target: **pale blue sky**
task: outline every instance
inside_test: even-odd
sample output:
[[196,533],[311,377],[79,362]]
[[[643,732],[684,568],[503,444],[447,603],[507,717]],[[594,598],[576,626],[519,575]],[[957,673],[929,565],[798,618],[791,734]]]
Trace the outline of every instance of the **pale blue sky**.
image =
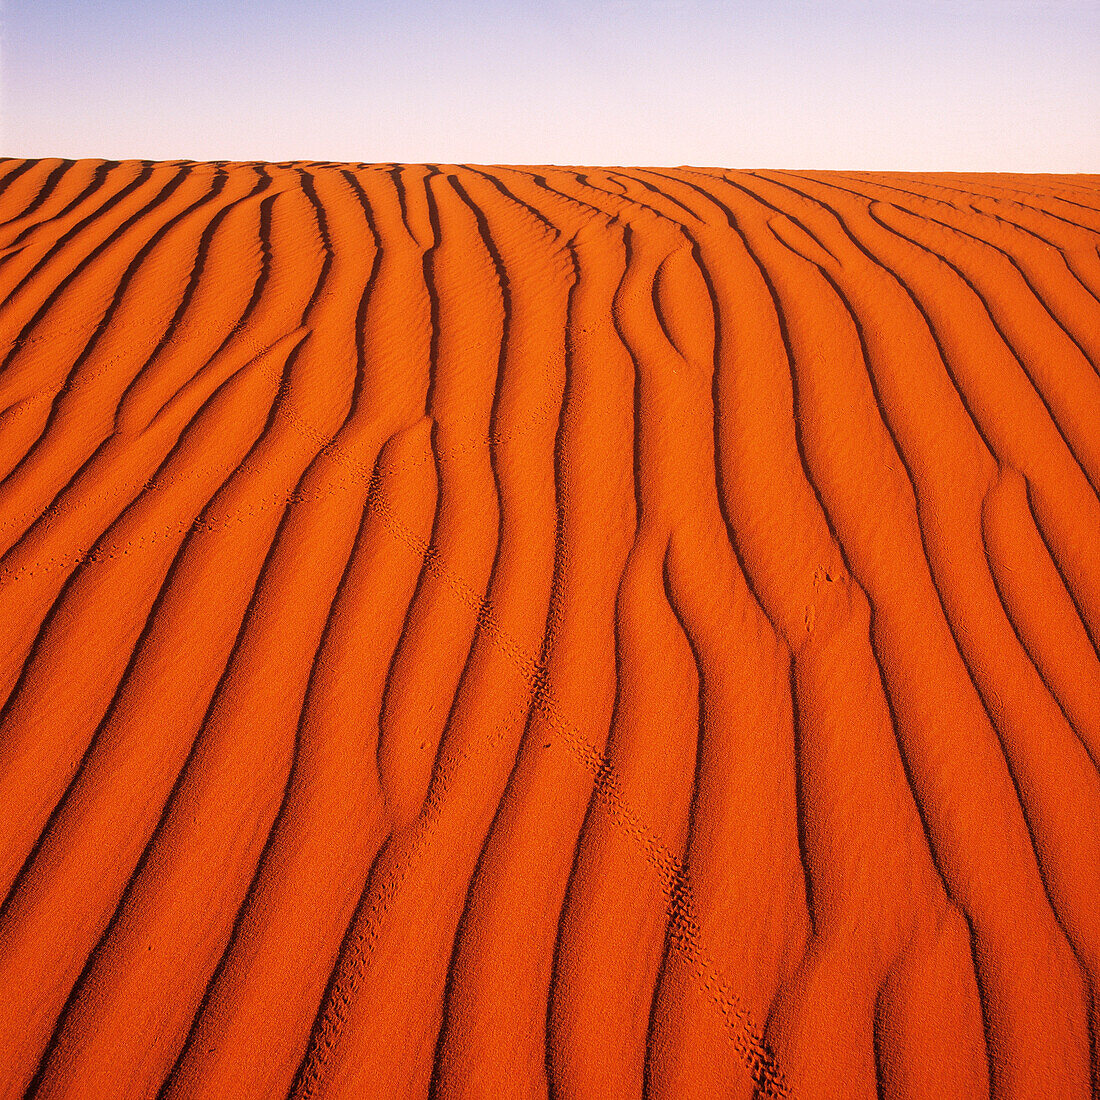
[[531,0],[363,2],[344,0],[0,0],[0,154],[26,156],[525,163],[533,162],[923,170],[1100,171],[1100,0]]

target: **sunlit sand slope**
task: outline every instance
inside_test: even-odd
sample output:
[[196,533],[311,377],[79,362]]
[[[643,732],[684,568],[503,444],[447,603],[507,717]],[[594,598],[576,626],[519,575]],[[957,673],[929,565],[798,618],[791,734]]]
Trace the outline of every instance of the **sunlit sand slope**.
[[0,160],[0,746],[0,1098],[668,1098],[1089,1098],[1100,1080],[1100,178],[647,170]]

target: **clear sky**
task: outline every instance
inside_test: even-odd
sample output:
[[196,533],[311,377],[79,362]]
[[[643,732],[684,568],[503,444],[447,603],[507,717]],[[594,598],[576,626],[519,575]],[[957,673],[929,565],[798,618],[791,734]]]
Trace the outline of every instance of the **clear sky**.
[[0,0],[0,155],[28,156],[598,164],[928,170],[1100,172],[1100,0],[385,0]]

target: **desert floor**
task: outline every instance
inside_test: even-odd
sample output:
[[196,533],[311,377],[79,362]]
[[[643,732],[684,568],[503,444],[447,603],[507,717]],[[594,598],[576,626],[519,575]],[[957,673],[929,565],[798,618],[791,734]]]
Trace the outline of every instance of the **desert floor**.
[[0,1098],[412,1098],[1086,1098],[1100,1093],[1100,178],[510,167],[0,160],[0,815]]

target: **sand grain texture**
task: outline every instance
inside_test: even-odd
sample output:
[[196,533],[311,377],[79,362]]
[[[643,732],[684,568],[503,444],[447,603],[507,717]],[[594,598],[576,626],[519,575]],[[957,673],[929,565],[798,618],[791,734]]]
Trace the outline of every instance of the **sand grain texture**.
[[1100,1095],[1100,190],[1099,178],[590,168],[0,160],[0,1036],[0,1098],[750,1098],[1094,1097]]

